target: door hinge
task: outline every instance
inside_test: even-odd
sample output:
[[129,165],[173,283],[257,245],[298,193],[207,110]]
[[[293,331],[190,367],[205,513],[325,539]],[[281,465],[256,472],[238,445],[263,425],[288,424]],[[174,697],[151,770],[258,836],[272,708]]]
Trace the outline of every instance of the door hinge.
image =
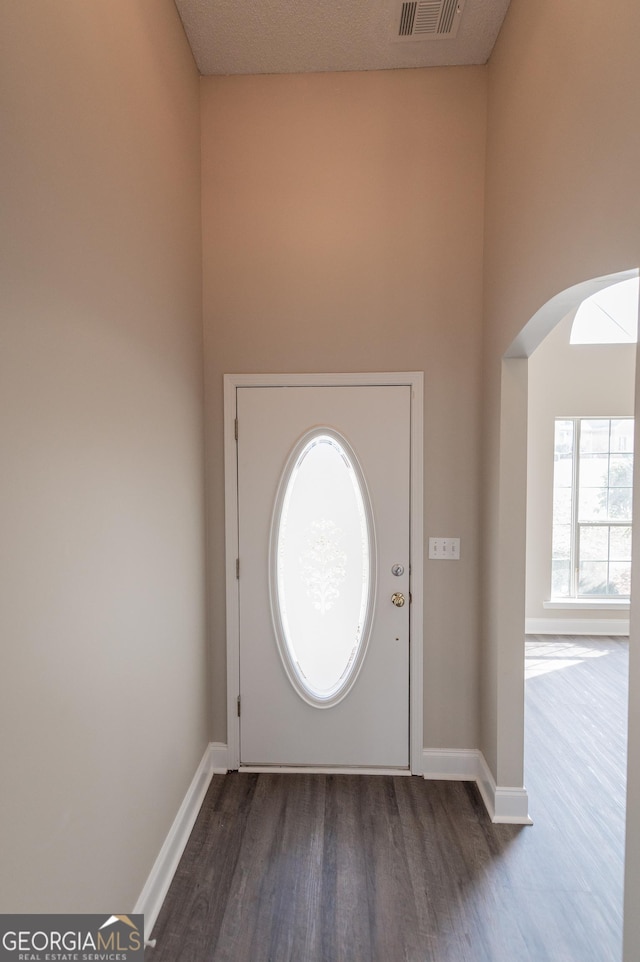
[[236,419],[235,417],[234,426],[234,430],[235,440],[237,441],[239,436],[238,421],[237,417]]
[[240,575],[240,562],[238,557],[236,560],[236,578],[239,579]]
[[237,698],[237,714],[239,718],[241,714],[241,701],[240,694]]

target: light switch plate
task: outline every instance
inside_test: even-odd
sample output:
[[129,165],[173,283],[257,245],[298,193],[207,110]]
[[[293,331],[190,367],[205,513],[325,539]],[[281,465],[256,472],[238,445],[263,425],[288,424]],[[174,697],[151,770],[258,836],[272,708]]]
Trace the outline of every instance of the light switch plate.
[[429,540],[429,552],[428,557],[432,560],[460,560],[460,538],[431,537]]

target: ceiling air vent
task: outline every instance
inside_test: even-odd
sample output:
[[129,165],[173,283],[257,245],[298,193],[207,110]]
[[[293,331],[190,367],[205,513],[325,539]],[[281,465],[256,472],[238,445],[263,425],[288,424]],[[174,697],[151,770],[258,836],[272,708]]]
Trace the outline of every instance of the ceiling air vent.
[[402,3],[399,18],[396,39],[403,41],[410,40],[449,39],[456,36],[464,5],[465,0],[412,0]]

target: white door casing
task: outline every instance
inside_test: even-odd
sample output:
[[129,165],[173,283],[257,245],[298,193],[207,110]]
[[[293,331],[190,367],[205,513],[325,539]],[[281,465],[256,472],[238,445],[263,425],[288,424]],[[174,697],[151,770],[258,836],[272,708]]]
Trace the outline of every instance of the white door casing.
[[[229,767],[389,770],[410,768],[420,772],[422,740],[422,374],[225,376],[228,733]],[[297,441],[319,425],[336,431],[360,462],[373,503],[379,567],[370,645],[352,689],[329,708],[317,707],[297,691],[287,676],[286,658],[280,658],[271,613],[269,587],[269,538],[275,501],[285,465]],[[405,608],[393,607],[391,594],[402,590],[408,600]],[[405,564],[404,576],[391,575],[392,563]],[[242,694],[242,719],[237,718],[238,694]],[[240,440],[236,448],[236,411],[239,418]],[[240,580],[236,576],[236,559],[240,557]],[[409,540],[409,496],[411,505],[411,528]],[[409,702],[409,661],[412,683]],[[412,643],[408,649],[409,619]]]

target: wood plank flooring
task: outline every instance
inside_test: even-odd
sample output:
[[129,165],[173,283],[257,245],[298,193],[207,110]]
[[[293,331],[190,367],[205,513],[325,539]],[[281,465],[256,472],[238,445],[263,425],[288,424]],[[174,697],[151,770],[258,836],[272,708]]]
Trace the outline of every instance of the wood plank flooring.
[[530,639],[527,645],[527,716],[526,779],[534,827],[491,825],[474,783],[432,782],[415,777],[237,773],[215,776],[153,933],[158,944],[144,955],[152,962],[620,962],[626,743],[627,642],[617,639]]

